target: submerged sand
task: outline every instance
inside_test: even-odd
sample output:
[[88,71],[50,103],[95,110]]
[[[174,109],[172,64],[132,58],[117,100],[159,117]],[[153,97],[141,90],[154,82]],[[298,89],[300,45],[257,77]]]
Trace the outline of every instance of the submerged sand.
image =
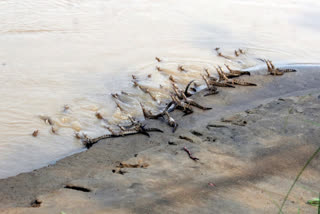
[[[267,76],[263,74],[254,75],[246,79],[258,83],[258,87],[238,87],[234,89],[221,89],[218,95],[203,97],[204,92],[199,93],[193,98],[204,105],[214,107],[209,111],[197,110],[194,114],[184,117],[179,111],[173,114],[180,126],[175,134],[162,121],[146,121],[148,126],[161,128],[165,133],[152,133],[150,138],[140,135],[104,140],[95,145],[89,150],[71,156],[59,161],[54,165],[6,179],[0,180],[0,213],[179,213],[277,213],[278,208],[296,176],[311,155],[320,145],[320,74],[318,66],[294,65],[298,72],[278,77]],[[320,160],[317,156],[308,167],[295,187],[284,208],[284,213],[298,213],[299,208],[302,213],[316,213],[316,207],[307,205],[306,201],[319,195]],[[140,166],[137,168],[118,168],[120,162]],[[193,161],[183,149],[185,146],[199,161]]]

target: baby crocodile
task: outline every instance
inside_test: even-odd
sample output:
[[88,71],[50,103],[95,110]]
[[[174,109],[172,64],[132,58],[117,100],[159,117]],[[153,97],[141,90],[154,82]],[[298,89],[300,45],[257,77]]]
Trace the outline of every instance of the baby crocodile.
[[275,67],[272,62],[273,61],[268,60],[264,60],[267,65],[268,71],[270,75],[279,76],[283,75],[285,73],[292,72],[296,72],[296,70],[294,69],[283,69],[275,68]]
[[229,70],[230,74],[241,76],[244,75],[249,75],[250,77],[250,72],[246,71],[235,70],[231,69],[228,65],[225,64],[226,68]]
[[133,81],[134,85],[134,87],[137,87],[142,91],[147,94],[149,94],[149,95],[152,99],[153,100],[157,102],[158,102],[157,98],[153,95],[147,87],[140,85],[137,81]]
[[216,87],[212,84],[211,85],[209,81],[203,74],[202,77],[204,80],[206,84],[207,88],[209,92],[204,95],[205,96],[207,96],[217,94],[219,93]]
[[185,94],[182,94],[183,98],[185,102],[186,103],[188,104],[196,107],[203,110],[209,110],[213,108],[208,107],[204,107],[196,102],[190,98],[186,97]]
[[219,79],[219,81],[217,81],[217,79],[213,77],[212,77],[209,79],[208,79],[203,76],[203,79],[207,82],[205,83],[211,85],[209,86],[220,87],[228,87],[235,88],[235,86],[227,82],[225,82]]
[[226,58],[224,59],[232,60],[233,58],[229,56],[224,55],[220,52],[220,48],[216,47],[218,48],[215,48],[215,52],[216,51],[218,56],[221,57]]
[[222,82],[233,85],[252,86],[256,86],[256,84],[254,83],[246,82],[242,80],[238,79],[233,79],[231,80],[227,77],[225,71],[224,73],[220,66],[217,68],[216,69],[219,75],[219,82]]
[[159,119],[159,118],[164,116],[164,114],[165,113],[161,112],[157,114],[152,114],[150,110],[145,109],[145,108],[140,101],[140,105],[142,109],[143,114],[146,119]]
[[[231,84],[224,82],[220,82],[223,80],[220,74],[219,75],[219,82],[218,79],[210,75],[210,74],[206,68],[205,71],[207,73],[207,77],[206,79],[203,75],[203,78],[205,81],[207,85],[207,81],[209,85],[220,87],[230,87],[234,88],[236,87]],[[218,68],[216,68],[218,72],[219,74]]]
[[175,108],[176,108],[184,112],[185,113],[184,116],[188,115],[189,114],[193,113],[193,110],[190,105],[180,100],[177,96],[171,95],[172,101],[174,102]]

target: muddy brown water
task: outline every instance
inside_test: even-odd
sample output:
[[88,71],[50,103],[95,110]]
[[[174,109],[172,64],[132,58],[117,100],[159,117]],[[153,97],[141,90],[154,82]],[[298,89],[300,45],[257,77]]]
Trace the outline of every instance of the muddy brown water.
[[[239,2],[234,0],[220,1],[201,0],[196,2],[192,1],[163,1],[159,2],[147,0],[135,1],[93,0],[69,1],[59,0],[41,1],[37,0],[13,1],[5,0],[0,2],[0,84],[1,101],[0,106],[0,179],[44,166],[73,153],[82,151],[82,144],[72,136],[75,131],[83,131],[94,137],[106,132],[104,126],[126,119],[126,115],[119,112],[111,98],[110,93],[123,90],[132,94],[123,103],[124,108],[131,114],[141,118],[141,112],[138,101],[143,101],[149,108],[155,108],[160,105],[147,96],[131,86],[131,74],[135,74],[140,83],[150,87],[157,99],[164,100],[168,97],[168,89],[159,89],[159,84],[169,88],[168,78],[171,73],[182,86],[192,79],[196,79],[206,66],[213,72],[215,65],[227,63],[233,67],[242,68],[253,67],[258,70],[265,69],[257,58],[268,58],[279,64],[320,62],[319,26],[317,22],[320,3],[314,0],[304,1],[275,1],[261,2],[248,0]],[[56,135],[50,131],[51,127],[44,123],[38,116],[50,116],[55,123]],[[232,60],[217,57],[214,48],[221,47],[222,53],[234,57]],[[244,48],[246,55],[235,58],[232,52],[238,48]],[[109,122],[103,122],[95,117],[95,112],[100,112]],[[189,72],[183,73],[177,71],[178,65],[184,65]],[[155,66],[166,68],[165,72],[157,72]],[[34,130],[39,130],[39,134],[36,138],[31,135]],[[153,58],[157,56],[164,61],[159,63]],[[63,112],[63,105],[68,105],[70,109]],[[151,78],[146,77],[151,73]]]

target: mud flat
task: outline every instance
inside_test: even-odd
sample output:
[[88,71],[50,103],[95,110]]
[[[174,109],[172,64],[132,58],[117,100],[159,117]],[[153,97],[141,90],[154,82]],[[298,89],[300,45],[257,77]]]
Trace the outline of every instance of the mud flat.
[[[195,95],[194,99],[203,105],[213,107],[210,111],[196,110],[193,114],[183,117],[181,112],[172,113],[179,124],[178,130],[173,134],[170,128],[161,121],[146,121],[148,126],[161,128],[165,133],[152,133],[150,138],[140,135],[103,140],[85,152],[73,155],[47,167],[13,177],[0,180],[0,213],[180,213],[277,213],[278,208],[299,171],[320,145],[320,68],[316,65],[291,65],[299,71],[278,77],[266,76],[263,70],[245,79],[257,83],[257,87],[238,87],[234,89],[221,88],[218,95],[204,97],[204,91]],[[316,208],[306,204],[306,201],[319,195],[320,187],[320,158],[316,157],[308,167],[290,195],[283,211],[285,213],[298,213],[299,208],[302,213],[316,213]],[[191,152],[191,156],[200,160],[192,160],[183,148]]]

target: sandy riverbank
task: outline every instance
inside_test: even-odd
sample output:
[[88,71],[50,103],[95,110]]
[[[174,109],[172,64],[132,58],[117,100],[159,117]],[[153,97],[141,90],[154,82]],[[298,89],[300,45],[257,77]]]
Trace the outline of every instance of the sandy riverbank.
[[[54,165],[6,179],[0,180],[0,209],[1,213],[81,213],[277,213],[276,203],[280,204],[296,175],[313,152],[319,147],[320,130],[320,69],[316,66],[297,65],[298,72],[276,77],[259,74],[253,75],[247,79],[258,84],[256,88],[248,87],[238,87],[234,89],[220,89],[219,95],[204,97],[201,91],[194,98],[204,105],[214,107],[209,111],[198,110],[193,114],[185,117],[179,112],[173,112],[180,126],[176,133],[171,133],[170,128],[160,121],[146,121],[148,126],[161,128],[165,133],[152,133],[150,138],[138,135],[121,138],[104,140],[83,153],[76,154],[59,161]],[[284,213],[297,213],[299,208],[304,213],[316,213],[315,208],[304,203],[308,200],[319,195],[319,167],[320,159],[316,158],[305,172],[292,193],[284,209]],[[144,168],[123,168],[124,174],[114,173],[120,162],[131,164],[142,164]],[[182,147],[188,148],[200,161],[192,161]],[[36,200],[41,203],[38,208],[31,207],[31,203]],[[67,186],[82,187],[78,190],[64,188]],[[221,122],[222,117],[231,122]]]

